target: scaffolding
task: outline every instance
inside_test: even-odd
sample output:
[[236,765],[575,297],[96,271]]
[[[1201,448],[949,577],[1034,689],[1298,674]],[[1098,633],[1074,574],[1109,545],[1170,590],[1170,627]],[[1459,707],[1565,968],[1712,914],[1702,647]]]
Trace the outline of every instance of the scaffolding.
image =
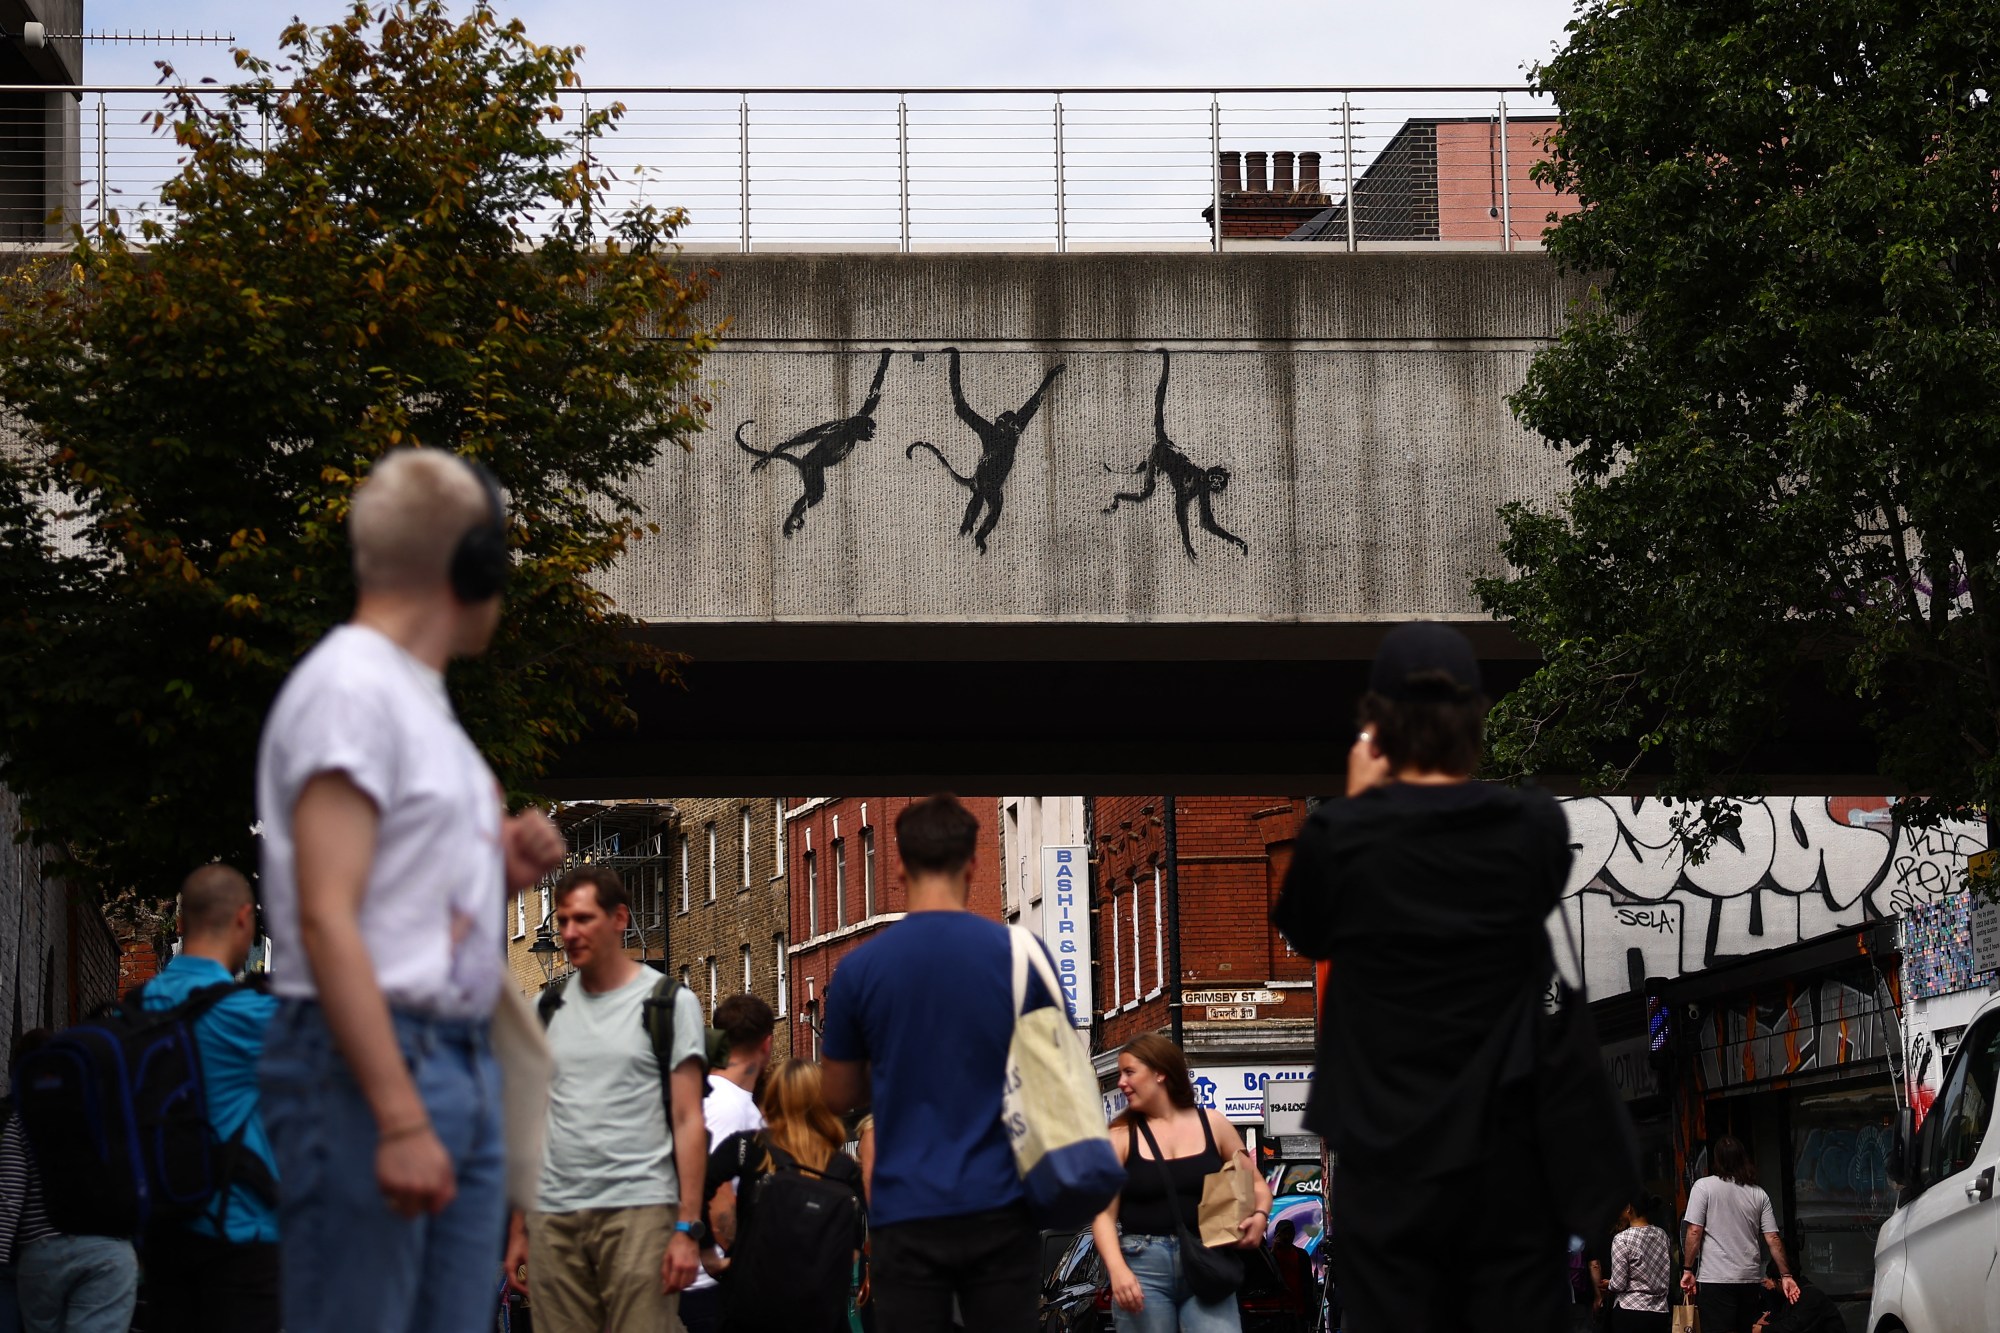
[[[630,956],[664,971],[668,968],[667,905],[669,849],[674,846],[681,821],[680,811],[669,802],[623,801],[619,802],[583,802],[562,806],[553,814],[569,849],[563,863],[542,882],[547,891],[569,871],[584,864],[604,866],[617,871],[631,898],[632,921],[623,941]],[[551,980],[571,970],[558,951]],[[541,925],[553,933],[553,920],[545,920]]]

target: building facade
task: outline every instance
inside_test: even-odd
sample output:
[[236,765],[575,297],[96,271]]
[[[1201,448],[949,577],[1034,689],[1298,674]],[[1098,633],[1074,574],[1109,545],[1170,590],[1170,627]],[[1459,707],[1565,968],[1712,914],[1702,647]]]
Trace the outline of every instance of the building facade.
[[[788,797],[784,845],[791,894],[788,975],[785,999],[794,1053],[818,1059],[820,1023],[827,991],[841,959],[907,912],[907,888],[893,840],[895,819],[917,796],[840,797]],[[998,802],[974,799],[966,804],[981,820],[969,904],[971,910],[992,920],[1004,920],[1002,856]]]
[[117,996],[121,962],[119,946],[95,895],[77,888],[49,871],[50,857],[44,849],[15,840],[21,829],[18,802],[12,792],[0,786],[0,933],[0,1005],[5,1005],[5,1067],[11,1067],[15,1042],[23,1032],[37,1028],[61,1028],[79,1020],[96,1006]]

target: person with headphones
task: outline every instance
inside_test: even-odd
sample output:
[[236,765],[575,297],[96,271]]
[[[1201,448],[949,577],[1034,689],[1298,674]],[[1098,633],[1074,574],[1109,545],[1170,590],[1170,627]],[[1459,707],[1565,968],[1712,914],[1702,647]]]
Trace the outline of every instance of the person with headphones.
[[265,1122],[278,1167],[283,1320],[288,1333],[319,1333],[354,1327],[472,1333],[490,1324],[497,1261],[507,1220],[500,1094],[488,1023],[505,978],[502,902],[559,864],[566,848],[554,824],[537,811],[508,815],[497,780],[455,716],[442,673],[452,658],[484,653],[497,629],[510,562],[504,498],[491,475],[440,449],[401,449],[384,454],[355,493],[347,524],[357,588],[355,612],[300,659],[266,718],[255,775],[264,901],[273,950],[272,991],[278,999],[260,1071]]

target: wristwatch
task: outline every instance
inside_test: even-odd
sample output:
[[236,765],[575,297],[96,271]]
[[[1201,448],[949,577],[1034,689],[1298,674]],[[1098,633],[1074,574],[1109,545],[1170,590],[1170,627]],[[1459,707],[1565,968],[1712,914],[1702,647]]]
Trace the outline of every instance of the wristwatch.
[[704,1223],[697,1221],[678,1221],[673,1228],[676,1233],[685,1234],[699,1247],[706,1242],[708,1235],[708,1230]]

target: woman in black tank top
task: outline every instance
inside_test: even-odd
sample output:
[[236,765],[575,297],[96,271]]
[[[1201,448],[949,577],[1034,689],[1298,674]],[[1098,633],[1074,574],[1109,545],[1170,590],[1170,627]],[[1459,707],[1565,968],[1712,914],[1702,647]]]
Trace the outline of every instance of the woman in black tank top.
[[1182,1233],[1199,1239],[1198,1210],[1205,1178],[1234,1156],[1256,1179],[1258,1211],[1244,1222],[1239,1248],[1261,1247],[1272,1201],[1269,1190],[1255,1172],[1237,1129],[1218,1113],[1197,1107],[1184,1055],[1166,1038],[1150,1033],[1129,1044],[1121,1054],[1119,1086],[1129,1101],[1121,1135],[1114,1127],[1113,1143],[1128,1172],[1124,1192],[1093,1222],[1093,1238],[1109,1275],[1117,1333],[1239,1333],[1240,1323],[1234,1298],[1204,1303],[1190,1290],[1181,1258]]

